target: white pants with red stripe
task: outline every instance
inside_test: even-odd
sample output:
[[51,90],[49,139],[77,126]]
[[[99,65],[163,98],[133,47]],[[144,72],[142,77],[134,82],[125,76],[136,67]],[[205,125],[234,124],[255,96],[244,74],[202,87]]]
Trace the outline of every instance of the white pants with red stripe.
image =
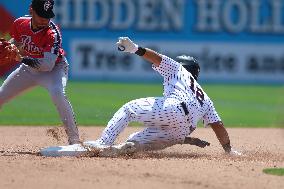
[[183,143],[185,137],[191,133],[190,126],[184,111],[181,107],[180,103],[177,99],[169,98],[158,97],[156,98],[150,97],[148,98],[143,98],[134,100],[129,102],[123,106],[117,111],[109,122],[107,126],[104,130],[98,142],[108,145],[112,145],[115,141],[117,137],[124,129],[130,122],[138,122],[143,123],[146,128],[143,130],[133,134],[128,137],[127,141],[131,141],[136,143],[140,147],[144,150],[156,150],[165,148],[171,146],[175,144],[179,144]]

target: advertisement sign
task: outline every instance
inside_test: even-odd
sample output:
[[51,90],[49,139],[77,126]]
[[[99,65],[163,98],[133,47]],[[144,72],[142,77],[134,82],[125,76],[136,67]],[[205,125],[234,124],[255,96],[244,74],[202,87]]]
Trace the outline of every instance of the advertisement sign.
[[[186,54],[194,56],[201,62],[201,81],[210,82],[284,83],[284,0],[278,0],[145,0],[56,0],[55,11],[56,16],[54,20],[61,27],[63,35],[63,45],[66,51],[71,67],[70,76],[74,79],[101,80],[121,80],[154,81],[159,78],[151,69],[150,65],[135,55],[124,54],[117,51],[115,44],[119,36],[128,36],[139,45],[152,48],[173,58],[181,54]],[[12,12],[15,17],[28,12],[29,1],[24,1],[21,12],[6,2],[1,2],[6,9]]]

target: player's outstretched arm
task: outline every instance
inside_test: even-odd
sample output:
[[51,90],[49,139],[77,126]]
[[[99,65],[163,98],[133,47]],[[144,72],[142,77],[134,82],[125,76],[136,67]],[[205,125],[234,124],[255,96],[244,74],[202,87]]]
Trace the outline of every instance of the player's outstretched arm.
[[231,150],[230,140],[229,137],[228,133],[223,124],[223,122],[219,121],[220,122],[210,123],[210,125],[211,127],[215,133],[217,138],[218,138],[219,141],[225,151],[225,152],[229,153]]
[[217,137],[225,152],[231,155],[240,155],[242,154],[237,151],[232,149],[230,142],[230,139],[227,130],[226,130],[222,121],[218,121],[220,122],[211,123],[209,124],[215,133]]
[[162,56],[158,53],[151,49],[147,48],[140,47],[129,39],[128,37],[120,37],[117,43],[118,49],[120,51],[131,53],[134,53],[142,57],[148,61],[156,66],[159,66],[162,60]]

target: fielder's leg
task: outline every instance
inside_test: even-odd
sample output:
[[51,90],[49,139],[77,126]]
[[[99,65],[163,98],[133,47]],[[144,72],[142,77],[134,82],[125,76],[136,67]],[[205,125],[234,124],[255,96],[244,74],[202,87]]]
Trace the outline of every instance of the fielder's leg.
[[0,88],[0,108],[5,103],[6,103],[12,99],[26,90],[31,88],[35,86],[36,84],[34,78],[29,69],[25,65],[21,65],[21,66],[11,73],[5,80]]
[[56,64],[54,68],[51,72],[47,72],[40,75],[40,77],[39,81],[41,86],[45,87],[48,91],[58,111],[62,121],[68,137],[68,140],[69,144],[75,144],[80,142],[79,136],[79,132],[77,127],[73,110],[71,105],[65,93],[65,88],[67,83],[68,77],[68,63],[64,61],[58,64]]

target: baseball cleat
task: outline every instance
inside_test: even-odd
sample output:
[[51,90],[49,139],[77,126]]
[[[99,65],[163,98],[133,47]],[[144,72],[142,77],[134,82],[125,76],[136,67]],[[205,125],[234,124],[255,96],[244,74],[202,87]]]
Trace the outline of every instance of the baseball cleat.
[[131,142],[127,142],[117,145],[110,146],[107,148],[102,149],[99,154],[100,157],[114,157],[126,155],[131,155],[136,152],[136,150],[135,143]]
[[91,148],[95,148],[110,147],[107,145],[103,144],[97,140],[93,141],[87,141],[83,142],[83,146],[86,147]]
[[40,154],[43,156],[50,157],[58,157],[69,156],[73,156],[77,157],[84,156],[88,155],[89,151],[89,150],[80,144],[72,144],[74,145],[60,146],[54,146],[45,148],[40,150]]

